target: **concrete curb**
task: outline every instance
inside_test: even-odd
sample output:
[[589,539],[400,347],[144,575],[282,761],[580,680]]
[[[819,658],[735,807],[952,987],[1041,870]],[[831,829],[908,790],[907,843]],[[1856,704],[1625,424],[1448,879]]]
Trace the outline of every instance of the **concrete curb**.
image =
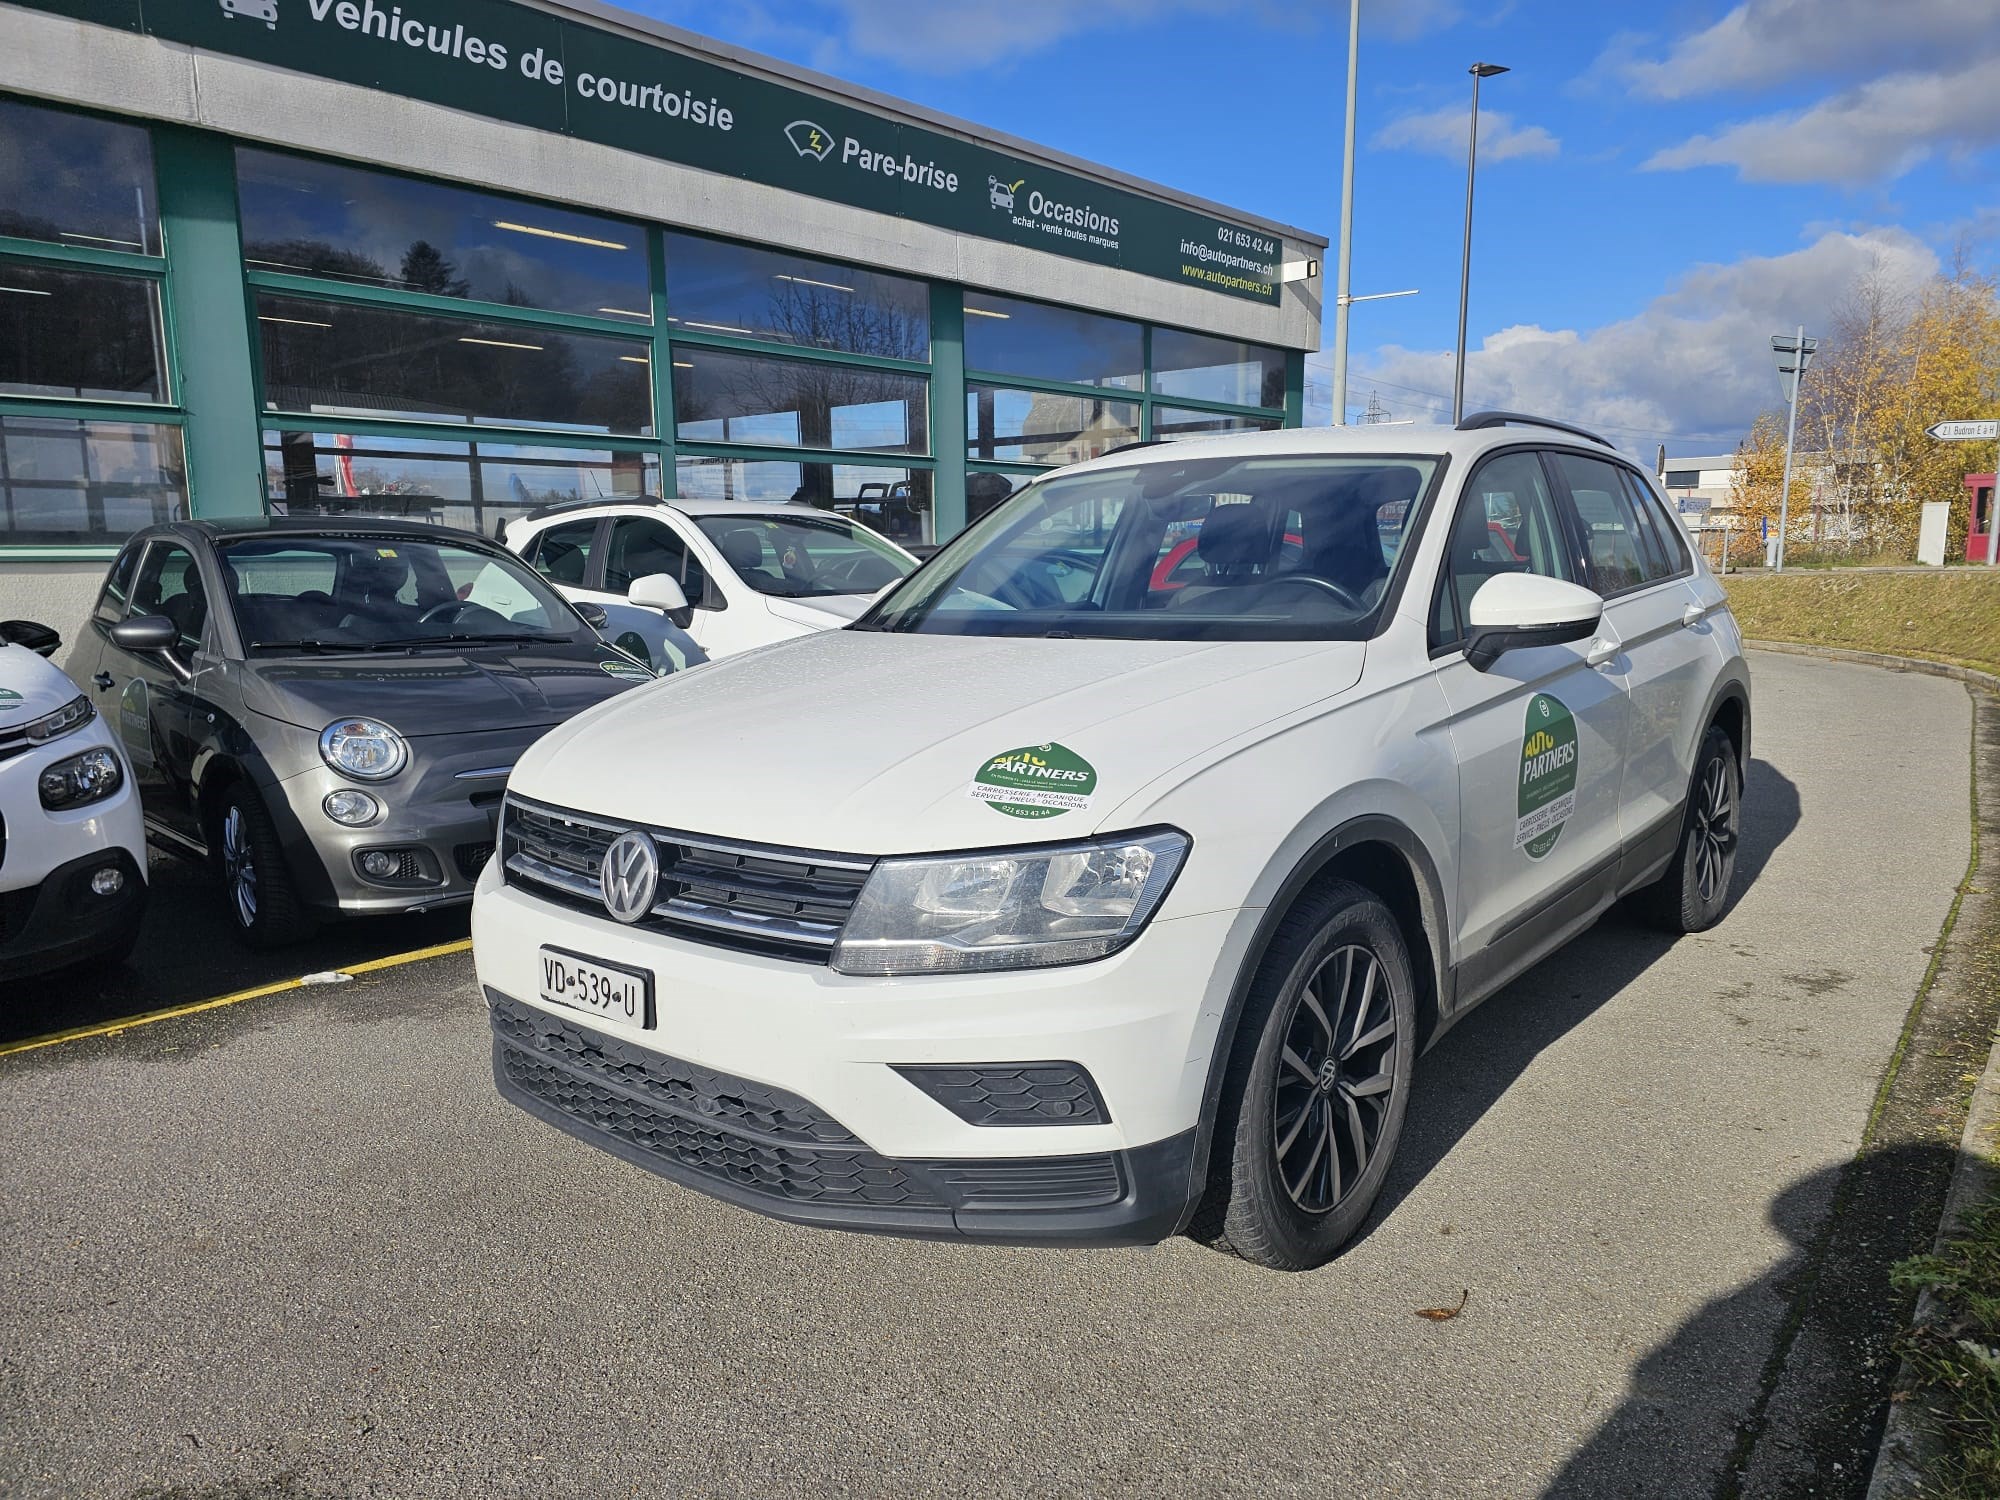
[[1932,660],[1850,649],[1745,638],[1746,648],[1875,666],[1889,670],[1911,672],[1944,677],[1965,682],[2000,696],[2000,676],[1974,669]]
[[[1947,664],[1854,651],[1760,642],[1757,647],[1955,678],[1990,696],[1984,705],[1975,703],[1974,746],[1978,862],[1967,874],[1958,919],[1947,941],[1945,964],[1969,957],[2000,893],[2000,883],[1993,878],[2000,861],[2000,786],[1994,785],[1980,732],[1982,718],[2000,713],[2000,677]],[[1989,1046],[1986,1062],[1974,1090],[1933,1249],[1938,1250],[1961,1229],[1966,1213],[2000,1193],[2000,1047]],[[1925,1492],[1922,1465],[1931,1439],[1920,1402],[1891,1400],[1866,1500],[1915,1500]],[[1919,1299],[1912,1318],[1917,1327],[1937,1320],[1944,1309],[1928,1292]],[[1906,1363],[1897,1372],[1892,1389],[1900,1394],[1914,1389],[1914,1373]]]

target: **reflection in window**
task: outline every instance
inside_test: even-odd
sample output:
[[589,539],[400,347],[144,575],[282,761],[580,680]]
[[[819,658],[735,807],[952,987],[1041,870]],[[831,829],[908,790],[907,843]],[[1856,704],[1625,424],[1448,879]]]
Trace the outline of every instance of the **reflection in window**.
[[651,431],[650,361],[646,342],[468,320],[361,305],[339,304],[259,294],[257,305],[267,408],[292,411],[390,415],[454,421],[494,421],[612,432],[646,433]]
[[929,471],[842,464],[788,462],[684,456],[677,461],[677,492],[682,498],[740,502],[800,502],[845,515],[904,545],[933,541],[932,476]]
[[239,147],[237,169],[245,261],[251,270],[328,277],[401,290],[651,323],[644,229],[614,220],[354,167]]
[[1057,465],[1071,463],[1098,456],[1139,438],[1139,405],[1132,402],[972,385],[967,392],[968,455],[973,458]]
[[263,435],[267,493],[275,513],[389,515],[434,522],[493,537],[502,522],[532,507],[585,500],[615,500],[658,496],[657,458],[649,452],[540,448],[500,443],[382,438],[339,433],[267,429]]
[[1268,347],[1165,328],[1155,328],[1152,341],[1153,389],[1158,394],[1201,400],[1279,408],[1285,404],[1285,373],[1283,352]]
[[1207,412],[1156,406],[1153,413],[1153,436],[1158,440],[1169,441],[1221,433],[1276,430],[1281,424],[1275,419]]
[[967,290],[964,297],[964,356],[967,369],[1047,380],[1138,389],[1143,386],[1144,342],[1140,324],[1070,309]]
[[0,415],[0,543],[98,543],[118,540],[140,528],[186,513],[187,492],[181,432],[174,426]]
[[0,263],[0,393],[115,401],[165,401],[157,288],[150,280],[93,273],[50,270],[17,263]]
[[677,434],[681,440],[907,452],[927,452],[927,379],[921,376],[791,359],[769,359],[678,344],[673,353]]
[[968,525],[982,518],[1031,482],[1032,476],[974,470],[966,476],[966,519]]
[[144,128],[0,98],[0,234],[96,249],[157,255],[160,249],[149,133]]
[[670,325],[687,331],[769,339],[796,345],[918,361],[928,360],[928,289],[926,283],[796,256],[670,232],[665,235]]

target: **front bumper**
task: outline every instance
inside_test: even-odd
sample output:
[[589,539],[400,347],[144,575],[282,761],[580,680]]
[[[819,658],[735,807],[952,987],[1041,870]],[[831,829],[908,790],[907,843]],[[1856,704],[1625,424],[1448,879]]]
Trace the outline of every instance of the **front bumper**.
[[[130,948],[143,915],[147,894],[145,873],[127,848],[113,846],[61,864],[37,885],[0,893],[0,980],[9,980],[63,968]],[[118,870],[123,878],[119,891],[100,896],[90,889],[93,877],[106,868]]]
[[[712,947],[554,905],[500,882],[496,868],[482,878],[472,920],[476,965],[493,1013],[495,1078],[502,1094],[540,1119],[672,1180],[781,1218],[831,1226],[1000,1242],[1146,1244],[1173,1234],[1191,1212],[1201,1185],[1194,1180],[1195,1130],[1226,979],[1217,981],[1234,912],[1217,912],[1156,923],[1125,951],[1093,964],[1037,971],[898,979],[844,977],[823,966]],[[1086,1072],[1103,1108],[1082,1111],[1088,1122],[991,1123],[995,1117],[931,1093],[898,1070],[1044,1063],[1058,1058]],[[641,1029],[541,1001],[539,947],[546,945],[653,975],[655,1026]]]

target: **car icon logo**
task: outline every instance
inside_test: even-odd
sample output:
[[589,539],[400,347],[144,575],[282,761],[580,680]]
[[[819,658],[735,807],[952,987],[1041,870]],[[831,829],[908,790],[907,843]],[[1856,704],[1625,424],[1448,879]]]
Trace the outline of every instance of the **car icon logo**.
[[1006,183],[993,176],[989,176],[989,203],[993,208],[1012,212],[1015,206],[1015,194],[1026,179],[1018,180],[1012,183]]
[[652,838],[642,831],[634,830],[623,834],[613,841],[604,854],[600,871],[600,892],[607,911],[617,921],[628,924],[637,922],[651,911],[657,891],[659,868],[658,852]]
[[268,29],[276,29],[278,13],[276,0],[219,0],[225,18],[231,20],[240,15],[264,21]]
[[786,127],[784,133],[800,156],[822,161],[831,153],[834,144],[832,134],[812,121],[801,119],[793,122]]

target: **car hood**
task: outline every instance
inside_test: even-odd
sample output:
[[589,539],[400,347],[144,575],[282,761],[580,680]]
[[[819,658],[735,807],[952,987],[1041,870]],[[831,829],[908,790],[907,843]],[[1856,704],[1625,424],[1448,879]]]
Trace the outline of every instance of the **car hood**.
[[815,596],[808,598],[767,597],[765,602],[771,614],[781,619],[816,629],[835,629],[857,619],[873,601],[874,596],[869,594]]
[[9,644],[0,646],[0,729],[12,728],[60,709],[80,695],[78,686],[50,661],[23,647]]
[[247,706],[267,716],[315,732],[343,715],[363,714],[386,722],[408,737],[555,725],[653,676],[623,655],[598,642],[473,648],[461,652],[429,651],[416,655],[322,655],[251,660],[243,665],[244,696]]
[[[841,630],[768,647],[651,684],[573,721],[537,742],[515,769],[511,790],[550,804],[674,829],[833,852],[882,854],[1052,840],[1097,831],[1122,805],[1194,757],[1258,726],[1346,690],[1358,679],[1365,648],[1358,642],[1197,643],[908,635]],[[1149,797],[1121,815],[1121,827],[1142,816]]]

